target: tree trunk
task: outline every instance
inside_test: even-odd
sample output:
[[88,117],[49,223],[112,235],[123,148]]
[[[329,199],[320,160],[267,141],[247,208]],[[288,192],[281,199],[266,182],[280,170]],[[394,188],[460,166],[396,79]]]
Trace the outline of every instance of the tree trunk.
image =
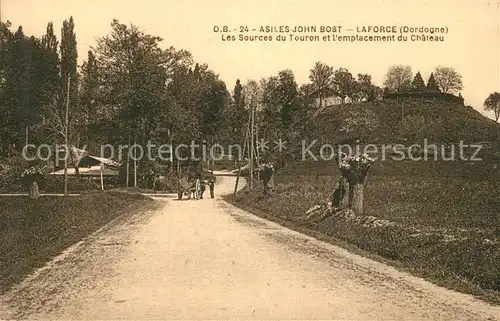
[[359,214],[363,214],[363,210],[364,190],[364,186],[363,182],[359,182],[354,184],[353,183],[349,183],[349,208],[351,208],[355,213]]
[[[211,157],[211,172],[213,175],[215,167],[215,162],[214,157]],[[212,146],[211,144],[212,148],[214,146],[215,138],[213,134],[212,137]],[[211,156],[213,156],[212,154]]]
[[126,167],[126,187],[129,187],[129,181],[130,163],[130,145],[131,141],[130,139],[130,135],[129,133],[128,140],[127,158]]
[[54,157],[53,161],[54,171],[56,171],[58,169],[59,165],[59,150],[56,148],[58,147],[56,143],[54,143],[53,152],[54,150]]
[[101,163],[100,166],[100,178],[101,186],[101,190],[104,190],[103,172],[104,170],[104,163]]
[[[173,151],[174,153],[173,146],[173,137],[171,136],[169,137],[170,145],[170,169],[172,173],[174,169],[174,158]],[[170,130],[169,133],[170,135]]]
[[73,148],[71,147],[69,147],[69,153],[71,160],[71,164],[72,162],[75,171],[75,175],[78,179],[79,175],[79,170],[78,166],[75,161],[75,159],[73,153]]
[[137,138],[135,133],[134,136],[134,187],[137,188],[137,159],[136,148]]

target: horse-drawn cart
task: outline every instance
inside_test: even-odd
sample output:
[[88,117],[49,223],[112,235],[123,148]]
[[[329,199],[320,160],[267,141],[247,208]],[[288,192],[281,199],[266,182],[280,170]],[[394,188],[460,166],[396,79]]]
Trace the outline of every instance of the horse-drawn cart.
[[196,180],[190,182],[187,178],[183,178],[179,180],[178,200],[182,200],[183,196],[186,195],[188,200],[192,198],[190,197],[194,197],[196,200],[200,199],[201,191],[200,180],[198,179],[194,179]]

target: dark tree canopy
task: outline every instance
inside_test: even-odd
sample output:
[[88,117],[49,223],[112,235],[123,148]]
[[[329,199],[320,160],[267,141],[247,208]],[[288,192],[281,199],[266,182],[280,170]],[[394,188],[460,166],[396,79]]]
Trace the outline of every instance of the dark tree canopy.
[[417,73],[414,78],[412,82],[412,88],[418,90],[423,90],[427,87],[426,86],[422,77],[420,73],[421,72],[417,72]]
[[431,73],[431,74],[428,80],[426,88],[431,91],[440,91],[439,87],[435,79],[434,74],[435,73]]

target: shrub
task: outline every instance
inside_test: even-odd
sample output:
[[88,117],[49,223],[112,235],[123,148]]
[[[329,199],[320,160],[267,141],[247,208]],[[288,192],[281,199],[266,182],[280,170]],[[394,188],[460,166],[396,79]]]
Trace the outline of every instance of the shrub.
[[[73,176],[68,176],[68,191],[72,193],[92,190],[96,190],[100,188],[98,184],[85,178],[80,178]],[[40,187],[43,192],[52,193],[62,193],[64,190],[64,176],[47,175],[42,183]]]

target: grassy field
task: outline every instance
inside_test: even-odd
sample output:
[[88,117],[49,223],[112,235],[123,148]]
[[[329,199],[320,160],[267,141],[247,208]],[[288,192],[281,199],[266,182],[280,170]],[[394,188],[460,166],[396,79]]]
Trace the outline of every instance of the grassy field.
[[[444,170],[433,175],[411,175],[415,171],[424,173],[429,164],[405,164],[406,173],[388,174],[380,164],[375,165],[366,181],[365,200],[365,216],[374,216],[399,223],[402,228],[370,228],[331,218],[315,223],[305,223],[299,219],[311,207],[325,201],[340,175],[334,163],[316,162],[303,162],[279,171],[276,176],[276,193],[272,198],[263,199],[261,186],[251,191],[243,190],[231,201],[250,210],[256,214],[280,221],[286,221],[293,227],[307,229],[340,239],[362,250],[373,253],[433,282],[464,292],[477,295],[500,305],[500,198],[491,196],[500,194],[500,180],[491,178],[487,180],[453,175],[445,175]],[[404,228],[419,228],[419,233],[410,232]]]
[[42,197],[36,201],[22,197],[0,198],[0,293],[5,292],[9,287],[23,279],[26,275],[38,267],[42,267],[45,263],[71,245],[76,243],[97,230],[115,218],[150,203],[152,200],[139,194],[110,192],[96,192],[67,198],[57,197]]
[[476,295],[500,305],[500,197],[500,126],[485,118],[470,107],[432,101],[406,100],[342,105],[327,107],[312,119],[312,124],[303,135],[309,141],[316,140],[334,145],[359,139],[364,144],[388,144],[403,143],[408,146],[425,138],[437,144],[457,144],[461,141],[487,143],[480,154],[482,162],[432,160],[376,161],[368,174],[365,185],[364,218],[371,216],[391,222],[391,226],[375,227],[337,216],[332,216],[318,222],[303,220],[305,212],[313,206],[324,204],[341,176],[334,161],[292,161],[276,172],[275,179],[275,195],[268,199],[262,198],[262,186],[250,191],[244,190],[229,200],[259,215],[307,233],[360,251],[366,255],[382,260],[449,288]]

